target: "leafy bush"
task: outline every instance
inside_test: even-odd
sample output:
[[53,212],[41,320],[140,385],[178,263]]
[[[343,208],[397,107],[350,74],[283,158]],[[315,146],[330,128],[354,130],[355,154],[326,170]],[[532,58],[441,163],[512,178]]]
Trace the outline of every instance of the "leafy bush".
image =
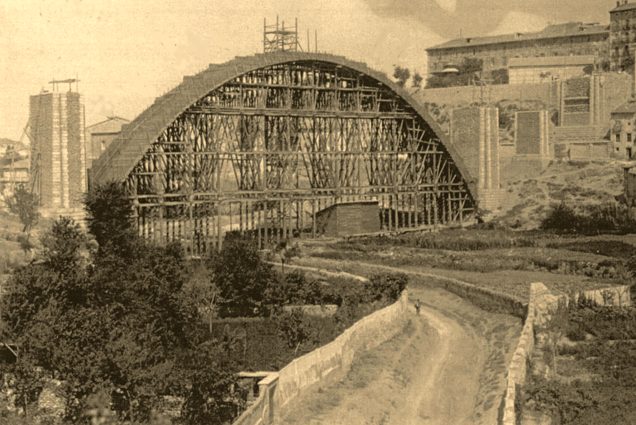
[[632,218],[628,207],[624,205],[616,203],[610,203],[602,205],[589,206],[581,213],[576,212],[575,210],[563,203],[552,207],[547,216],[543,220],[540,227],[545,230],[552,230],[557,232],[590,234],[611,233],[628,233],[636,231],[636,221]]
[[[2,371],[13,376],[13,386],[21,394],[17,400],[22,409],[38,395],[41,379],[62,379],[67,410],[66,421],[83,422],[89,398],[100,392],[106,391],[120,420],[131,422],[147,422],[165,394],[185,397],[182,419],[186,422],[231,420],[240,404],[240,396],[234,389],[236,368],[222,344],[209,340],[198,316],[195,302],[187,297],[183,289],[187,274],[183,250],[179,245],[155,246],[140,239],[130,229],[131,209],[126,207],[126,195],[119,185],[112,185],[90,193],[87,202],[90,218],[89,226],[100,245],[97,250],[89,249],[86,236],[78,225],[68,218],[59,218],[42,238],[42,255],[37,261],[16,270],[9,282],[9,291],[2,299],[2,339],[12,341],[20,348],[18,362]],[[108,212],[109,202],[118,207]],[[193,416],[192,412],[198,412],[204,416]]]
[[212,254],[208,262],[208,266],[211,272],[213,283],[219,291],[219,300],[218,304],[221,317],[246,317],[263,315],[267,314],[264,303],[267,288],[271,286],[276,277],[271,265],[264,262],[261,258],[257,247],[249,240],[238,238],[227,239],[220,252]]
[[545,230],[554,230],[568,232],[574,232],[578,227],[578,221],[580,218],[571,207],[568,206],[564,203],[554,206],[541,223],[541,228]]
[[583,252],[623,259],[636,258],[636,246],[621,241],[611,240],[585,240],[581,241],[552,242],[545,245],[550,248],[565,249],[570,251]]
[[382,273],[384,274],[377,274],[372,276],[366,284],[369,301],[382,301],[389,304],[395,302],[406,287],[408,282],[408,277],[404,274]]
[[[516,232],[504,229],[480,229],[462,230],[452,229],[433,233],[415,233],[396,236],[383,235],[356,239],[356,243],[346,242],[341,242],[335,245],[342,249],[364,251],[367,247],[382,246],[406,246],[425,249],[461,251],[477,251],[487,249],[522,247],[530,247],[537,246],[537,238],[532,235]],[[358,249],[355,244],[358,244]]]
[[458,74],[440,75],[431,75],[427,80],[426,88],[437,88],[459,86],[465,86],[472,82],[476,75],[482,71],[483,67],[483,60],[476,58],[464,58],[463,62],[458,67]]
[[288,347],[294,350],[294,354],[297,354],[298,350],[302,344],[308,341],[313,334],[310,322],[307,319],[300,308],[296,308],[289,312],[283,312],[275,318],[277,324],[279,336],[287,343]]
[[630,307],[621,308],[617,307],[593,306],[575,307],[570,310],[569,321],[570,330],[574,333],[578,333],[583,332],[591,334],[601,339],[636,339],[636,308]]
[[[532,374],[525,388],[527,405],[532,405],[540,410],[550,413],[557,422],[565,425],[574,424],[631,424],[636,422],[636,400],[634,396],[636,377],[636,363],[634,359],[636,355],[636,307],[616,308],[595,306],[585,300],[577,304],[570,304],[568,311],[568,320],[560,323],[569,338],[580,342],[560,349],[560,354],[569,356],[570,367],[589,379],[583,380],[544,379],[541,374]],[[586,339],[587,333],[595,336],[591,341]]]

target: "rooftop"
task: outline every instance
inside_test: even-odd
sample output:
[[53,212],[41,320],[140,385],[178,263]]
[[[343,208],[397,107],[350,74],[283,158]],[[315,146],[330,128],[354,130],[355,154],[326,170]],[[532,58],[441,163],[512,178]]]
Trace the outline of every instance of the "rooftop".
[[610,13],[618,12],[636,9],[636,3],[623,3],[614,8],[615,9],[610,10]]
[[536,57],[514,58],[509,59],[508,67],[523,67],[546,66],[565,66],[588,65],[595,63],[595,56],[591,55],[581,55],[577,56],[554,56]]
[[27,169],[27,171],[30,167],[30,161],[27,157],[27,159],[20,159],[12,162],[8,160],[2,159],[4,160],[0,160],[0,169],[4,170],[8,170],[15,169],[13,170],[22,169]]
[[116,116],[112,116],[103,121],[91,125],[86,127],[86,131],[92,134],[99,133],[120,133],[122,125],[129,123],[129,120],[121,117]]
[[619,107],[613,111],[612,110],[612,114],[631,113],[636,113],[636,99],[632,99],[627,102]]
[[533,40],[577,36],[587,36],[597,34],[609,34],[609,30],[608,26],[595,23],[569,22],[569,23],[550,25],[538,32],[524,33],[518,33],[490,36],[482,37],[462,38],[449,41],[426,49],[428,51],[442,49],[496,44],[503,43],[512,43]]

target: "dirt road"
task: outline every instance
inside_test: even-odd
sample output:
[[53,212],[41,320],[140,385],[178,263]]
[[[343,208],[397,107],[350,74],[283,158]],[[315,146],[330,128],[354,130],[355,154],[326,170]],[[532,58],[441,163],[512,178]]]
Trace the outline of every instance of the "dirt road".
[[417,277],[413,277],[409,289],[412,300],[419,298],[424,305],[418,317],[413,310],[410,323],[404,333],[375,349],[360,356],[354,363],[350,372],[345,376],[336,376],[314,388],[290,405],[281,424],[330,424],[435,425],[496,424],[499,405],[504,388],[505,367],[521,327],[520,321],[509,315],[487,313],[464,300],[443,290],[427,288],[417,283]]

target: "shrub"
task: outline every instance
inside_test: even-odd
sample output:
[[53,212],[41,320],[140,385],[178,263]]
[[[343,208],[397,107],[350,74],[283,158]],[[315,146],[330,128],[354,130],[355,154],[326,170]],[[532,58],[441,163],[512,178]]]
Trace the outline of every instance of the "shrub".
[[571,207],[567,206],[565,202],[553,207],[553,208],[543,220],[540,227],[545,230],[554,230],[568,232],[573,232],[579,227],[578,222],[580,218]]
[[367,290],[370,301],[383,301],[389,303],[395,302],[406,287],[408,282],[408,278],[406,274],[383,273],[374,275],[371,277],[366,285],[368,289]]
[[212,254],[208,262],[208,266],[212,273],[213,284],[219,289],[219,314],[223,317],[248,317],[268,314],[265,308],[266,298],[266,290],[276,278],[271,266],[262,260],[257,248],[251,241],[233,237],[225,242],[220,252]]
[[543,220],[541,224],[541,229],[569,233],[598,234],[607,232],[628,233],[636,230],[636,221],[632,218],[628,207],[624,205],[616,203],[609,203],[601,205],[590,206],[580,213],[575,212],[573,209],[562,202],[562,203],[552,208]]
[[287,343],[288,347],[294,350],[294,355],[296,355],[301,345],[309,340],[312,335],[311,325],[305,318],[301,309],[297,308],[289,312],[283,312],[275,318],[277,324],[279,336]]

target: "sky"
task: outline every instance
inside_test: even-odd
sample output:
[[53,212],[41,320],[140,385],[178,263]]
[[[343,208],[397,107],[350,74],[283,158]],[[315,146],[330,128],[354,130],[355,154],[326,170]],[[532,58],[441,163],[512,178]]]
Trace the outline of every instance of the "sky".
[[306,34],[309,29],[312,51],[314,30],[318,30],[318,50],[343,55],[390,74],[394,65],[398,64],[426,74],[426,48],[457,37],[539,30],[549,23],[576,21],[608,23],[608,10],[615,6],[615,0],[314,0],[310,2],[298,0],[0,0],[0,136],[20,140],[28,118],[29,96],[39,93],[51,79],[78,78],[86,109],[86,125],[94,124],[113,114],[132,119],[152,103],[154,99],[181,82],[183,76],[197,73],[212,63],[222,63],[234,57],[261,52],[263,17],[274,23],[277,13],[288,25],[298,18],[302,47],[306,48]]

